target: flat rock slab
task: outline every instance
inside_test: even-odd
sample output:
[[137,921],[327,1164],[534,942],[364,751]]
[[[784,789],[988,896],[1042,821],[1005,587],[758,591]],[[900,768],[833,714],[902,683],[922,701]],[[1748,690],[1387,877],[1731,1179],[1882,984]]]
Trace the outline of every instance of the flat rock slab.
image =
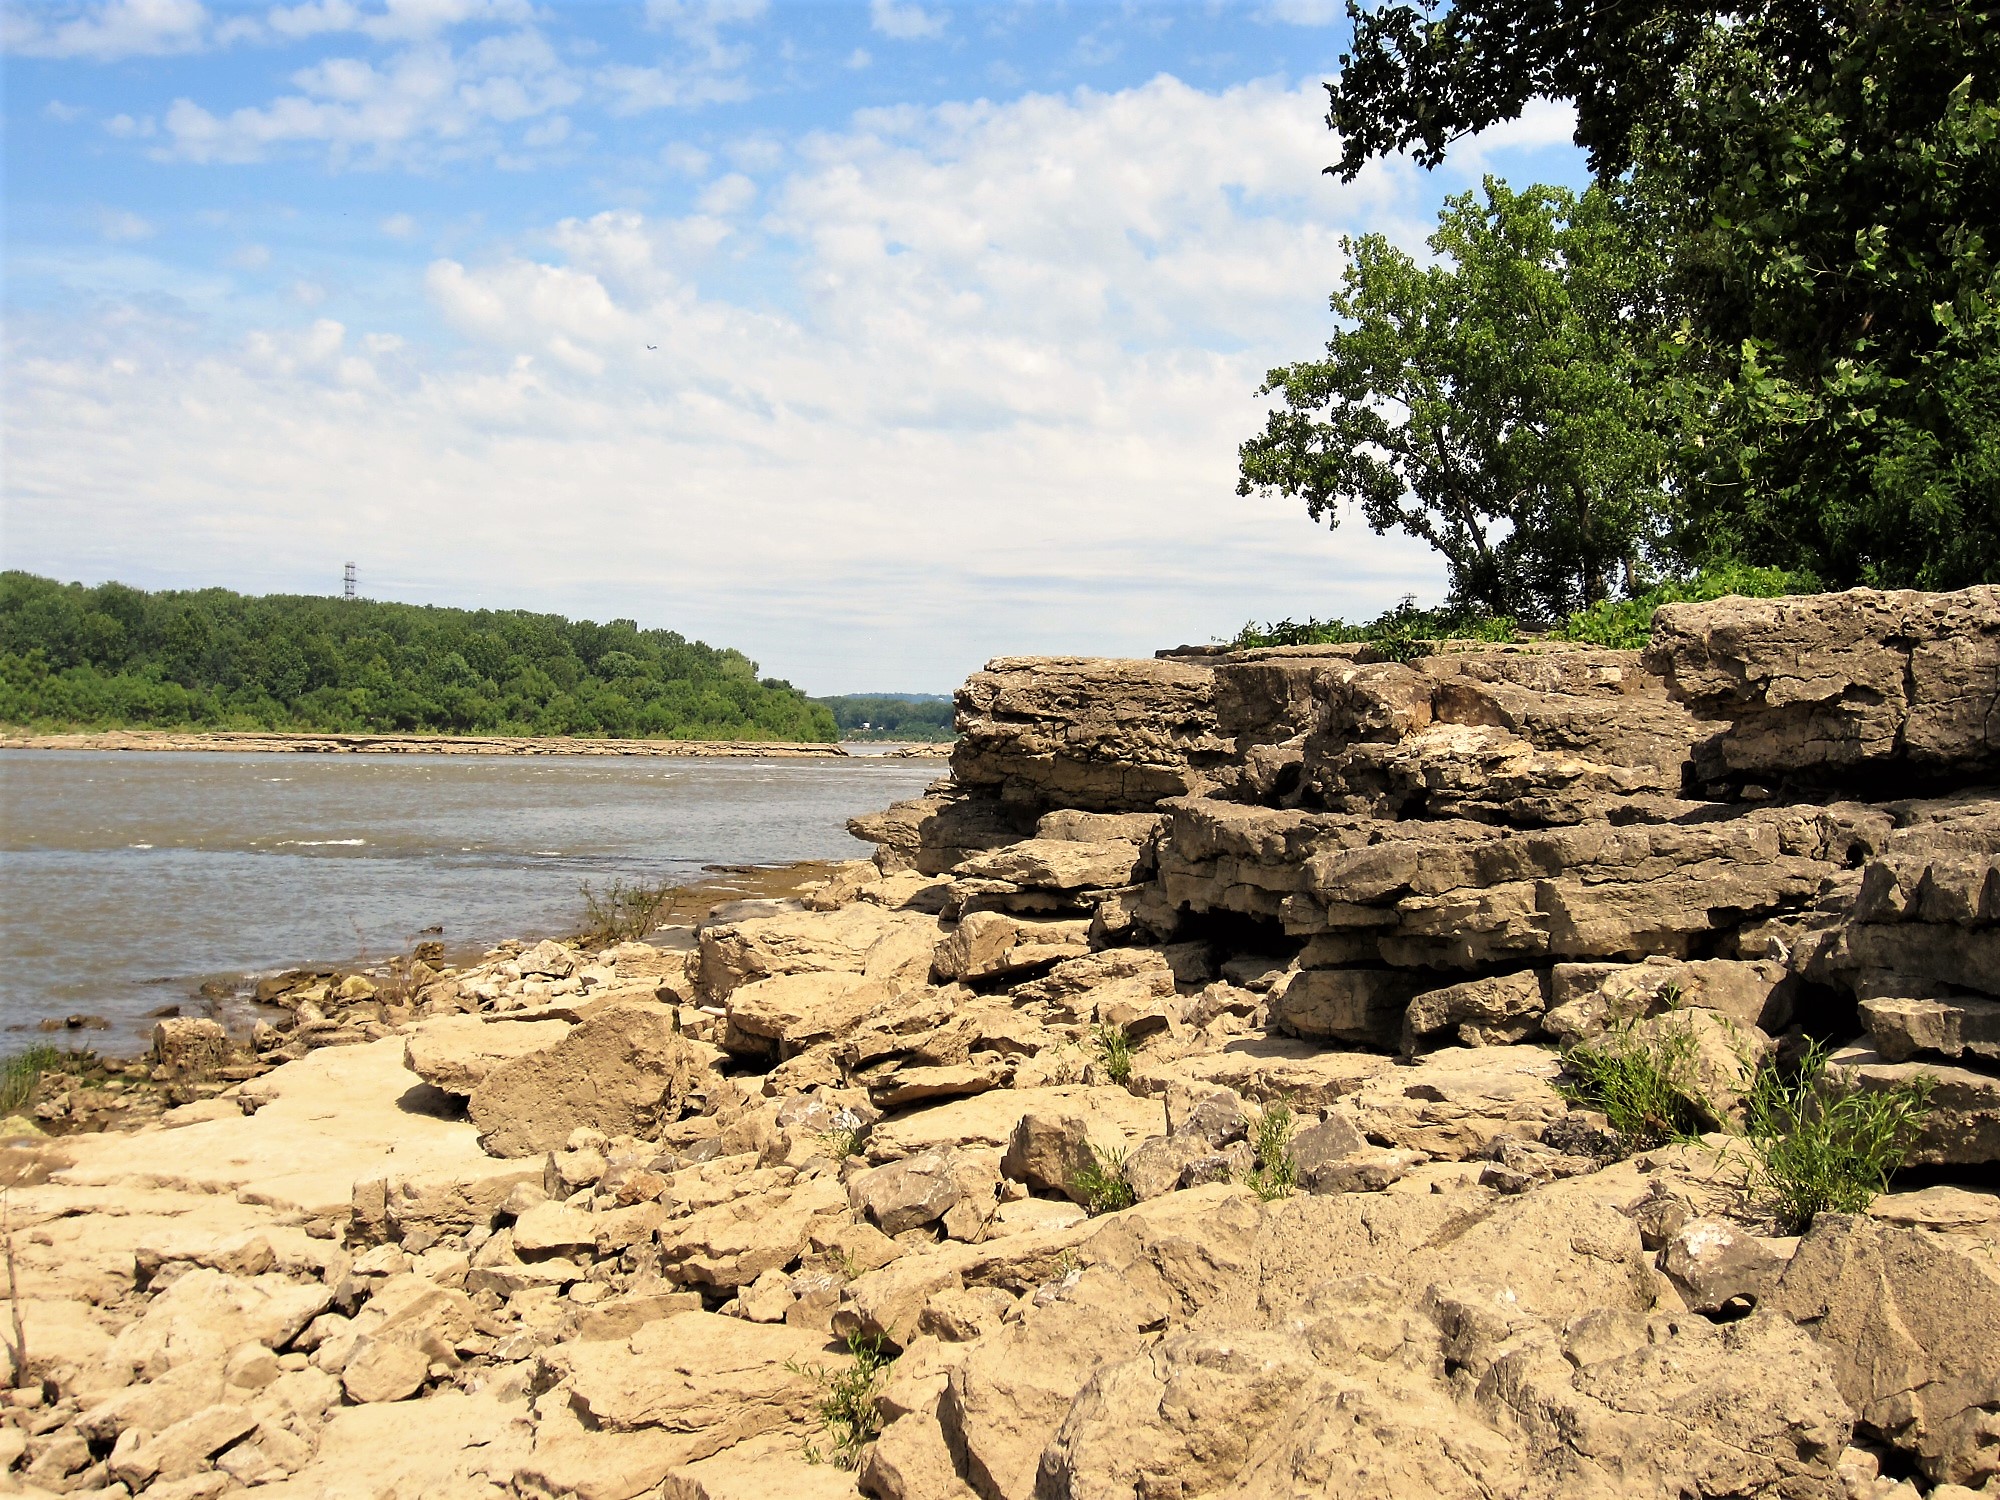
[[259,1500],[350,1500],[356,1496],[422,1497],[426,1500],[492,1500],[506,1489],[532,1450],[530,1411],[525,1401],[505,1402],[485,1396],[448,1392],[417,1402],[337,1408],[322,1434],[314,1461],[288,1480],[258,1487]]
[[814,1364],[833,1365],[840,1353],[823,1335],[785,1325],[767,1325],[705,1312],[688,1312],[646,1324],[629,1340],[575,1344],[557,1351],[570,1372],[572,1399],[600,1428],[620,1432],[652,1427],[714,1436],[714,1451],[760,1433],[805,1423],[822,1390],[807,1369]]
[[1129,1145],[1165,1129],[1164,1111],[1158,1099],[1141,1098],[1121,1088],[1076,1086],[1027,1089],[1004,1089],[915,1110],[880,1122],[870,1134],[865,1151],[872,1162],[887,1162],[939,1147],[1005,1148],[1020,1120],[1027,1114],[1081,1115],[1104,1146]]
[[468,1097],[487,1076],[503,1064],[552,1046],[568,1034],[569,1026],[564,1020],[517,1020],[489,1021],[479,1016],[452,1016],[421,1023],[405,1040],[404,1064],[422,1080],[449,1094]]
[[373,1043],[315,1051],[241,1087],[240,1095],[260,1102],[255,1115],[203,1122],[171,1131],[73,1137],[74,1164],[54,1175],[57,1182],[80,1185],[123,1183],[229,1195],[319,1219],[348,1212],[356,1180],[393,1174],[452,1173],[474,1176],[509,1167],[484,1156],[469,1122],[428,1113],[424,1096],[430,1092],[403,1067],[404,1039],[392,1036]]
[[1196,1090],[1232,1089],[1247,1100],[1264,1101],[1285,1096],[1301,1111],[1319,1110],[1356,1091],[1371,1078],[1399,1070],[1395,1058],[1380,1054],[1331,1050],[1320,1044],[1279,1036],[1251,1036],[1230,1043],[1219,1052],[1134,1067],[1133,1091],[1158,1097],[1179,1084]]

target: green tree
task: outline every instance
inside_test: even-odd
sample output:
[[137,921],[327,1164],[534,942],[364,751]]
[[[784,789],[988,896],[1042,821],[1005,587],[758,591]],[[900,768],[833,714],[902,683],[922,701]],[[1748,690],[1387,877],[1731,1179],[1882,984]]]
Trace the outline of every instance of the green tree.
[[1639,234],[1665,261],[1661,300],[1683,355],[1685,519],[1678,541],[1690,560],[1740,559],[1815,572],[1832,586],[1861,582],[1951,587],[2000,575],[2000,110],[2000,8],[1991,0],[1762,0],[1726,8],[1674,0],[1461,0],[1453,5],[1350,2],[1356,39],[1329,91],[1329,123],[1342,137],[1336,173],[1351,179],[1370,158],[1404,149],[1434,165],[1461,135],[1516,116],[1535,97],[1571,99],[1600,184],[1619,184]]
[[1440,262],[1424,267],[1377,235],[1344,243],[1350,259],[1330,305],[1341,323],[1323,358],[1272,371],[1262,393],[1283,395],[1263,434],[1242,445],[1239,493],[1276,492],[1304,499],[1310,517],[1337,525],[1352,504],[1378,533],[1396,528],[1432,544],[1446,558],[1454,603],[1496,614],[1559,618],[1628,582],[1657,543],[1670,445],[1659,435],[1655,377],[1657,265],[1630,242],[1607,194],[1538,187],[1517,193],[1489,177],[1483,203],[1471,193],[1450,199],[1428,244]]

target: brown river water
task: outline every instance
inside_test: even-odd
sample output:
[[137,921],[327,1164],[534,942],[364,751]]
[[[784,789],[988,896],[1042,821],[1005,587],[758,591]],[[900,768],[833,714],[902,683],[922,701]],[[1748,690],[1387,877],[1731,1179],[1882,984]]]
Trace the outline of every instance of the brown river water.
[[862,756],[806,760],[19,751],[0,753],[0,1052],[40,1039],[40,1021],[79,1013],[104,1018],[108,1029],[51,1038],[114,1052],[134,1050],[159,1006],[181,1003],[191,1015],[198,985],[299,964],[379,960],[433,935],[458,952],[575,929],[582,915],[581,882],[699,880],[705,867],[867,857],[872,849],[844,832],[845,819],[915,794],[944,773],[941,762]]

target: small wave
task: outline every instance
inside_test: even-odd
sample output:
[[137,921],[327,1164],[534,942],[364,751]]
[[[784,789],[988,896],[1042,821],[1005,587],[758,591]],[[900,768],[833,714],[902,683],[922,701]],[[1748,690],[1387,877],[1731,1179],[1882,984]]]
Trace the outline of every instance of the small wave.
[[274,847],[294,846],[300,847],[349,846],[365,846],[366,840],[362,838],[353,838],[349,839],[301,840],[278,840]]
[[140,850],[149,850],[155,847],[152,843],[134,843],[127,846],[128,848]]
[[554,850],[541,850],[539,851],[530,851],[531,854],[537,856],[564,857],[564,851]]

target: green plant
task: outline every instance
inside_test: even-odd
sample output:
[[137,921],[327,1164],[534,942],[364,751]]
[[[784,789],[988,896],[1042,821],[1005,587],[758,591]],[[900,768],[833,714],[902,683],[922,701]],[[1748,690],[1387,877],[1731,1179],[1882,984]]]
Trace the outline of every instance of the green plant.
[[674,887],[666,881],[653,886],[638,882],[628,885],[621,879],[613,879],[600,900],[589,881],[581,883],[580,890],[586,906],[585,940],[596,947],[620,942],[641,940],[657,926],[660,913],[672,895]]
[[1602,1036],[1562,1051],[1564,1075],[1555,1086],[1570,1104],[1602,1111],[1612,1127],[1636,1149],[1645,1150],[1673,1141],[1692,1139],[1698,1134],[1704,1118],[1712,1116],[1694,1075],[1695,1037],[1687,1026],[1664,1025],[1648,1036],[1639,1035],[1627,1021]]
[[867,1445],[878,1436],[883,1422],[874,1402],[877,1384],[892,1359],[879,1336],[854,1333],[847,1336],[848,1365],[836,1369],[787,1361],[786,1370],[815,1380],[822,1389],[814,1410],[832,1445],[830,1454],[822,1454],[815,1443],[807,1443],[804,1452],[809,1463],[828,1462],[848,1471],[858,1468]]
[[62,1066],[66,1059],[62,1050],[45,1043],[36,1043],[0,1062],[0,1113],[12,1113],[24,1107],[33,1100],[43,1074]]
[[1430,653],[1437,641],[1457,639],[1509,645],[1519,639],[1517,622],[1508,616],[1490,616],[1453,608],[1427,610],[1416,607],[1413,595],[1372,621],[1352,626],[1337,618],[1322,621],[1311,617],[1303,624],[1287,619],[1263,625],[1248,621],[1229,644],[1238,649],[1303,645],[1370,644],[1386,657],[1405,661]]
[[1880,1090],[1864,1088],[1850,1072],[1829,1068],[1826,1046],[1815,1041],[1788,1076],[1771,1061],[1760,1066],[1747,1099],[1745,1137],[1758,1163],[1757,1182],[1773,1201],[1778,1219],[1789,1230],[1802,1233],[1820,1212],[1862,1213],[1887,1184],[1923,1125],[1934,1080],[1923,1074],[1906,1084]]
[[1707,601],[1728,595],[1761,598],[1816,592],[1820,582],[1808,573],[1733,564],[1705,570],[1691,579],[1665,582],[1626,600],[1605,600],[1572,614],[1556,633],[1564,639],[1617,649],[1641,649],[1650,643],[1653,612],[1663,604]]
[[1288,1100],[1281,1098],[1267,1104],[1257,1127],[1254,1140],[1255,1164],[1246,1175],[1245,1181],[1263,1200],[1270,1201],[1289,1196],[1297,1187],[1297,1161],[1290,1145],[1297,1120]]
[[1092,1145],[1092,1159],[1076,1172],[1070,1185],[1073,1196],[1080,1198],[1088,1213],[1095,1216],[1131,1207],[1136,1200],[1134,1192],[1124,1173],[1126,1153],[1119,1148],[1101,1149]]
[[1122,1027],[1114,1023],[1100,1021],[1094,1029],[1093,1037],[1107,1076],[1121,1087],[1129,1082],[1132,1071],[1132,1051],[1130,1041]]

